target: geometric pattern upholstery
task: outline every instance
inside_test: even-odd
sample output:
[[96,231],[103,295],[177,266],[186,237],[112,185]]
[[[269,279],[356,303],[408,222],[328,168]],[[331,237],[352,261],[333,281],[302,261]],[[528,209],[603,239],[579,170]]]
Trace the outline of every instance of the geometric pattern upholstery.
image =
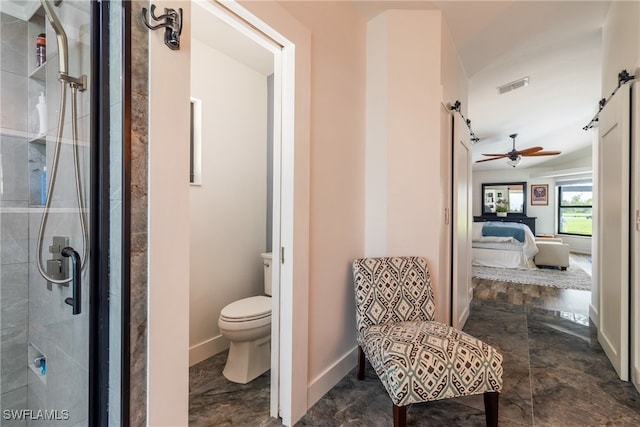
[[365,258],[354,261],[353,268],[357,312],[358,343],[396,406],[404,406],[414,403],[489,392],[500,392],[502,388],[502,355],[495,349],[478,339],[444,324],[434,321],[434,302],[426,259],[418,257],[387,257],[383,258]]
[[353,265],[356,305],[356,316],[357,328],[359,332],[368,327],[391,322],[398,322],[416,320],[434,320],[435,304],[430,282],[426,260],[419,257],[389,257],[387,258],[365,258],[354,261]]

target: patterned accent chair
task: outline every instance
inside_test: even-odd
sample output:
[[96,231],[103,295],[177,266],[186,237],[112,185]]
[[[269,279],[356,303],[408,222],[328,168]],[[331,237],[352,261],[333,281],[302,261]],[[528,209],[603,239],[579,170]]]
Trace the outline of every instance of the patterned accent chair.
[[393,402],[394,427],[406,426],[407,405],[416,403],[483,393],[487,426],[498,426],[498,399],[502,386],[502,355],[489,345],[465,333],[433,320],[435,307],[427,263],[424,258],[416,257],[361,258],[353,262],[359,354],[358,361],[358,379],[364,379],[365,355],[374,369]]

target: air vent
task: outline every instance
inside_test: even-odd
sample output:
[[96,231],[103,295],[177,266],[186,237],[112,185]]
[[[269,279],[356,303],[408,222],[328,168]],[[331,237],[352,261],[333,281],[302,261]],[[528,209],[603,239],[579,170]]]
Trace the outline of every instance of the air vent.
[[498,94],[504,94],[520,88],[528,86],[529,82],[529,77],[525,77],[525,78],[520,79],[502,86],[498,87]]

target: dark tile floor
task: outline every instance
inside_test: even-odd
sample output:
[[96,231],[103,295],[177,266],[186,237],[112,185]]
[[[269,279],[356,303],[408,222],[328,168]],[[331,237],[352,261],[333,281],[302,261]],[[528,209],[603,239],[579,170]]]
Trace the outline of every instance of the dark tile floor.
[[[502,282],[485,282],[474,280],[476,291],[469,318],[464,330],[498,348],[504,356],[504,388],[500,398],[500,426],[640,426],[640,396],[631,384],[619,381],[596,339],[594,329],[587,324],[586,313],[589,295],[557,293],[538,287],[529,288],[525,285],[511,286]],[[191,367],[190,426],[278,426],[282,424],[268,416],[269,400],[268,373],[246,386],[229,383],[221,375],[225,353]],[[366,380],[358,381],[352,371],[308,411],[295,426],[392,426],[391,401],[371,368],[367,366]],[[408,426],[485,426],[483,401],[481,395],[413,405],[408,412]],[[582,311],[576,316],[568,315],[574,311]],[[546,309],[544,301],[551,301]]]
[[225,351],[190,368],[189,426],[205,427],[216,426],[282,426],[278,420],[269,417],[269,389],[270,371],[264,374],[248,384],[244,385],[233,383],[227,380],[222,374],[227,355]]

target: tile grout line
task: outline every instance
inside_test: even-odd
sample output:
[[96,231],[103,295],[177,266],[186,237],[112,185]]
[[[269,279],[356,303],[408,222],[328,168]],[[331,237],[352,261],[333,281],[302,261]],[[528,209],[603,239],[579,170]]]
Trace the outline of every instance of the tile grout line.
[[524,319],[527,337],[527,359],[529,378],[529,385],[531,412],[531,426],[534,427],[535,425],[534,407],[533,390],[533,378],[531,364],[531,350],[529,329],[528,322],[528,314],[526,309],[522,312],[524,312]]

